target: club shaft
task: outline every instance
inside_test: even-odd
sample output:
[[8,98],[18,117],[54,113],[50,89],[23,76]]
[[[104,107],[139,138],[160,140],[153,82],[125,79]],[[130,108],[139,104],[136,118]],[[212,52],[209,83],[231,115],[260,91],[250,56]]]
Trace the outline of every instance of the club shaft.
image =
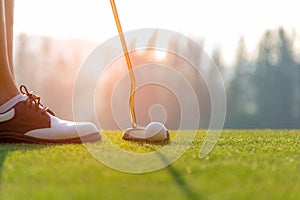
[[130,77],[131,83],[130,95],[129,104],[130,112],[131,116],[132,126],[134,128],[136,128],[137,124],[136,123],[136,118],[134,106],[135,99],[135,95],[136,83],[132,65],[128,51],[126,43],[122,29],[118,14],[116,6],[114,0],[110,0],[111,6],[113,11],[114,17],[118,31],[122,46],[128,69]]

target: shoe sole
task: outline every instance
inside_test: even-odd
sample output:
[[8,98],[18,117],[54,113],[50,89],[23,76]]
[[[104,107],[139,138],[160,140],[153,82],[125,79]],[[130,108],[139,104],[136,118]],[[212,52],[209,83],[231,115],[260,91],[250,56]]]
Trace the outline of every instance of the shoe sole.
[[64,139],[45,139],[37,138],[20,134],[16,133],[0,133],[0,143],[22,143],[41,144],[72,144],[91,143],[96,142],[101,140],[101,136],[100,133],[93,133],[85,136],[72,138]]

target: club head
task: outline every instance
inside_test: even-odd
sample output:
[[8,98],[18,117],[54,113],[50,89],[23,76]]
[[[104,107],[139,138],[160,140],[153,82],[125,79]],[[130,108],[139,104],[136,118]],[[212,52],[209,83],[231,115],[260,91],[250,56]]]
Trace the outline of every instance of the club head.
[[146,128],[142,127],[139,127],[135,128],[130,128],[126,129],[124,134],[122,138],[122,139],[126,140],[135,141],[139,141],[154,142],[158,142],[169,141],[170,139],[170,135],[168,130],[166,133],[166,137],[162,140],[158,140],[153,137],[148,137],[146,134]]
[[145,130],[147,130],[143,127],[138,127],[136,128],[130,128],[126,129],[124,134],[123,137],[124,140],[145,140],[146,138]]

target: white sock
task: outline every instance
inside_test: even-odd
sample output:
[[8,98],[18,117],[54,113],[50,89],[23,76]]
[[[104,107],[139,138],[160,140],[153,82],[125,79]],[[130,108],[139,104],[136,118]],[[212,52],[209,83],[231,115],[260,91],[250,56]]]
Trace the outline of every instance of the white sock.
[[6,112],[15,106],[18,102],[26,100],[28,97],[27,95],[19,94],[17,95],[6,102],[0,106],[0,113],[4,113]]

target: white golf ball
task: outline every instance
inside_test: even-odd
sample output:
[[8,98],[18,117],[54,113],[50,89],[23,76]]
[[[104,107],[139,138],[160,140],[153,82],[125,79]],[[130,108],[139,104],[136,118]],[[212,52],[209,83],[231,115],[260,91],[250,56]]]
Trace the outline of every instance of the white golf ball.
[[151,141],[162,141],[168,138],[168,132],[166,128],[162,123],[158,122],[150,122],[152,123],[148,124],[145,130],[145,134],[147,139]]

